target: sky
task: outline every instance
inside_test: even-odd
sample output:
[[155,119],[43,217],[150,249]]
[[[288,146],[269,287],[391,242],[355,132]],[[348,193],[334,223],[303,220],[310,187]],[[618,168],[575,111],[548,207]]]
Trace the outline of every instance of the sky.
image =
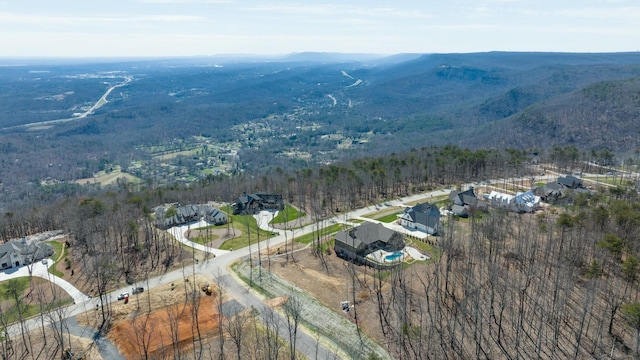
[[615,52],[640,50],[640,0],[440,0],[341,0],[307,1],[206,0],[0,0],[0,57],[145,57],[202,56],[226,54],[285,54],[299,52],[329,52],[386,54],[409,53],[458,53],[494,51]]

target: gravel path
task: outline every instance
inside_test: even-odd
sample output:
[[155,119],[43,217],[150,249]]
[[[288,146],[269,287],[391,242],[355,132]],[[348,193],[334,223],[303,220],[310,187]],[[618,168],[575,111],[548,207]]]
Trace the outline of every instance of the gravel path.
[[67,326],[70,334],[80,337],[90,339],[95,343],[98,348],[98,350],[103,359],[114,360],[126,360],[120,353],[116,346],[98,331],[92,328],[80,325],[79,325],[75,316],[66,319]]

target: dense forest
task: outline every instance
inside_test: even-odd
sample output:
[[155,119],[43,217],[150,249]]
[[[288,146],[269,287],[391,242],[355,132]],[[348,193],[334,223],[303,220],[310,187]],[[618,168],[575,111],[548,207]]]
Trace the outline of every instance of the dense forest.
[[[352,210],[435,189],[458,189],[464,184],[486,184],[492,180],[519,180],[521,190],[534,188],[542,175],[597,174],[608,181],[590,184],[588,193],[571,192],[534,214],[518,214],[485,206],[468,219],[449,219],[436,245],[442,254],[434,264],[376,272],[376,286],[366,289],[377,308],[380,335],[391,357],[404,359],[481,358],[627,358],[640,356],[640,303],[638,281],[640,261],[640,209],[636,179],[639,165],[640,59],[638,53],[604,54],[485,53],[432,55],[324,63],[302,59],[267,62],[187,64],[183,61],[11,66],[0,70],[0,225],[1,243],[48,230],[62,230],[69,235],[73,264],[79,264],[95,282],[96,294],[102,296],[118,286],[163,273],[194,256],[153,225],[152,208],[167,203],[231,203],[243,192],[270,192],[282,194],[286,202],[319,221]],[[117,168],[141,174],[134,182],[123,176],[110,186],[85,186],[75,181]],[[91,106],[107,89],[121,83],[125,74],[135,80],[114,90],[107,102],[83,119],[73,115]],[[186,168],[208,167],[204,156],[216,150],[215,161],[234,159],[228,171],[202,171],[193,176]],[[106,305],[99,316],[108,323],[113,310]],[[321,243],[312,253],[322,258]],[[29,350],[29,340],[23,336],[20,341]]]
[[[497,148],[542,149],[571,145],[587,151],[610,151],[625,157],[632,156],[637,148],[638,84],[640,57],[637,53],[597,54],[529,53],[438,54],[373,58],[335,58],[314,54],[269,60],[260,59],[243,61],[213,58],[82,63],[12,63],[0,69],[2,93],[0,97],[0,208],[27,198],[49,197],[73,191],[75,180],[88,178],[115,165],[127,170],[133,162],[144,164],[140,180],[168,183],[181,181],[180,170],[159,177],[162,170],[150,168],[157,160],[152,149],[183,141],[197,147],[194,137],[203,137],[220,147],[232,145],[239,150],[234,170],[260,174],[280,168],[290,170],[370,155],[381,155],[427,146],[448,144],[471,149]],[[85,117],[78,117],[98,101],[102,93],[114,86],[105,102]],[[182,166],[194,158],[183,154],[167,165]],[[185,181],[192,182],[205,176],[199,172]],[[42,188],[43,181],[58,184]]]
[[[632,183],[620,182],[618,186],[598,188],[591,196],[576,193],[567,195],[560,204],[535,214],[516,214],[497,209],[482,210],[461,226],[451,220],[439,242],[443,256],[426,272],[399,268],[383,276],[372,291],[379,309],[379,322],[392,356],[399,358],[601,358],[613,354],[614,358],[636,353],[638,284],[640,249],[637,231],[640,219],[637,193]],[[27,234],[60,228],[72,235],[75,258],[97,281],[99,293],[105,292],[131,277],[138,278],[164,271],[186,254],[169,239],[156,231],[149,213],[154,206],[167,202],[200,203],[212,200],[229,201],[243,191],[270,191],[282,193],[288,202],[320,219],[341,212],[397,197],[452,185],[493,179],[535,177],[542,160],[546,167],[564,171],[599,172],[602,168],[584,161],[579,150],[572,147],[558,147],[544,156],[516,149],[475,151],[448,146],[416,149],[388,156],[363,158],[338,164],[289,172],[281,169],[261,177],[210,177],[193,186],[151,187],[123,183],[116,189],[92,196],[70,196],[54,203],[3,213],[0,229],[4,241]],[[587,154],[606,158],[609,154]]]

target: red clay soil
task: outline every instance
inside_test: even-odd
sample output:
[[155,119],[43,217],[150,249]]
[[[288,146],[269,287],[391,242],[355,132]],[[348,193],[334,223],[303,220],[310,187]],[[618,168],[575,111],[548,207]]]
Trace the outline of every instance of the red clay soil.
[[[172,338],[171,325],[167,311],[179,314],[177,334],[179,341],[180,347],[191,345],[193,334],[197,334],[195,327],[191,328],[194,323],[191,304],[179,304],[169,310],[165,309],[156,310],[150,314],[141,314],[136,318],[132,317],[119,322],[114,325],[108,335],[111,340],[119,346],[120,353],[128,359],[139,359],[144,355],[143,344],[147,342],[148,355],[172,353]],[[219,317],[215,297],[211,296],[206,296],[201,298],[199,306],[198,319],[201,336],[205,337],[216,333],[218,329]]]

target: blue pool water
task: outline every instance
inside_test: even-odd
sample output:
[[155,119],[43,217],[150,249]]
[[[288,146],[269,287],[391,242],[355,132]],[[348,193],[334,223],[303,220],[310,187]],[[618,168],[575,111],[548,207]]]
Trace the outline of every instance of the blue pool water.
[[385,256],[385,260],[389,261],[393,261],[398,259],[399,258],[403,255],[402,252],[399,252],[397,251],[392,254],[388,255]]

